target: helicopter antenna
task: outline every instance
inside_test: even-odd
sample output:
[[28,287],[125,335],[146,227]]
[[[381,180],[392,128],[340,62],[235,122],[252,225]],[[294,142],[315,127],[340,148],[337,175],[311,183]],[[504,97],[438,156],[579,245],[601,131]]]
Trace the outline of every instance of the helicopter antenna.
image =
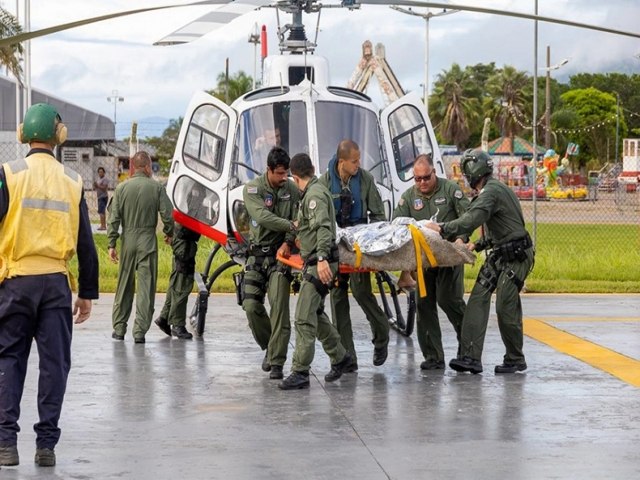
[[321,10],[319,10],[318,13],[316,28],[316,31],[314,40],[314,44],[317,45],[318,41],[319,29],[320,20]]

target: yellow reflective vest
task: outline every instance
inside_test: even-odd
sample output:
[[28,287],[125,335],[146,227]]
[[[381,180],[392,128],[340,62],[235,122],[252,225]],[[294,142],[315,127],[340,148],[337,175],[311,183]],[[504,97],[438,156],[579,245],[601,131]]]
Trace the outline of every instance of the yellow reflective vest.
[[67,263],[75,253],[78,239],[79,223],[79,208],[83,187],[83,183],[79,174],[57,162],[52,155],[38,152],[23,159],[7,163],[3,165],[9,197],[8,211],[0,226],[0,280],[17,276],[68,272]]

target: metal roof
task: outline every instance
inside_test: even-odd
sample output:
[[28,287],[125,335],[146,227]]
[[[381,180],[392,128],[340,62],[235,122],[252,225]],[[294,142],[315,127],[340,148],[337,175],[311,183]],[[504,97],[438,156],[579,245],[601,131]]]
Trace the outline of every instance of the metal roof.
[[[90,111],[44,92],[36,89],[32,89],[32,103],[48,103],[55,106],[68,130],[68,140],[75,141],[84,141],[114,139],[115,135],[115,127],[113,121],[107,117]],[[16,132],[16,89],[15,80],[0,75],[0,131]]]

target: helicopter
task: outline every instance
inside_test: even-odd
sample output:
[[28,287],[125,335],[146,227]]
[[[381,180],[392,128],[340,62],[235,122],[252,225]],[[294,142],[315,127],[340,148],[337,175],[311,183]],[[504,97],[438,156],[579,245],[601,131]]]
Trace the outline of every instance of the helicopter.
[[[282,26],[278,21],[279,54],[265,58],[262,87],[242,96],[229,105],[204,92],[196,92],[187,108],[169,171],[167,191],[174,205],[174,217],[177,222],[217,242],[203,273],[195,277],[202,297],[206,297],[220,274],[235,265],[244,263],[250,220],[242,198],[244,184],[265,172],[268,149],[278,144],[292,154],[305,151],[312,158],[317,175],[325,172],[339,142],[348,137],[360,146],[361,166],[372,174],[383,201],[386,217],[390,219],[400,195],[413,184],[412,169],[414,158],[421,153],[430,154],[438,176],[445,177],[445,171],[438,145],[422,99],[411,92],[380,111],[369,96],[358,91],[330,84],[328,59],[314,54],[315,44],[307,39],[302,19],[302,12],[319,12],[323,5],[315,1],[302,2],[280,0],[274,7],[292,14],[292,23]],[[387,272],[375,273],[381,292],[391,291],[391,303],[399,305],[395,283]],[[191,318],[199,335],[203,332],[205,298],[198,302]],[[232,258],[212,273],[208,271],[220,248]],[[397,326],[401,312],[391,310],[389,300],[382,301],[392,325]],[[399,328],[406,334],[406,323],[401,320]]]

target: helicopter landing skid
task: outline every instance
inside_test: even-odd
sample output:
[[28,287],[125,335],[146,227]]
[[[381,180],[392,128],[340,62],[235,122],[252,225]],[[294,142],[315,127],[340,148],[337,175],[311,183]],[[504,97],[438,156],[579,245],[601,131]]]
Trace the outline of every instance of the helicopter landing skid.
[[203,335],[204,331],[208,306],[208,301],[212,287],[217,278],[228,269],[241,264],[234,259],[234,255],[230,254],[233,258],[219,266],[209,275],[213,261],[216,255],[221,248],[221,244],[216,244],[213,248],[209,255],[203,273],[194,272],[194,279],[198,288],[198,297],[189,317],[191,325],[196,335],[200,337]]
[[[382,303],[382,306],[391,327],[404,336],[410,337],[415,326],[416,306],[416,295],[415,290],[407,291],[397,289],[397,282],[391,274],[385,271],[375,271],[375,277]],[[403,291],[406,295],[407,310],[406,319],[403,315],[403,311],[399,295]]]

